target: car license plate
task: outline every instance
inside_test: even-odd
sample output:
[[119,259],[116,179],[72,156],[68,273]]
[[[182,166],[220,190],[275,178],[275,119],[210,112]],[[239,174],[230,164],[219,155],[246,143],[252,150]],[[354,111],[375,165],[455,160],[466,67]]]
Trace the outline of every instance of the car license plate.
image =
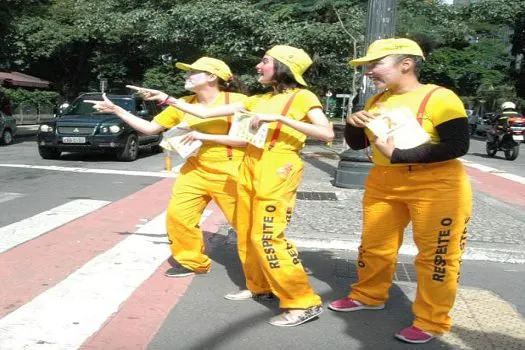
[[74,144],[86,143],[86,138],[84,137],[63,137],[62,139],[63,143]]
[[523,141],[524,140],[524,136],[522,135],[513,135],[513,140],[519,141]]

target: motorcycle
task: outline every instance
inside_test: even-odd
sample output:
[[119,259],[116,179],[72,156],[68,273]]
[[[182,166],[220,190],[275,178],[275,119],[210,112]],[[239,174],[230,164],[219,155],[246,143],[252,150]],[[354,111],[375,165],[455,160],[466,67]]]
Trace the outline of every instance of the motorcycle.
[[519,156],[520,144],[524,141],[525,131],[525,117],[521,116],[514,117],[510,117],[507,121],[507,126],[498,126],[492,129],[487,133],[486,152],[488,156],[492,157],[499,151],[503,151],[507,160],[514,160]]

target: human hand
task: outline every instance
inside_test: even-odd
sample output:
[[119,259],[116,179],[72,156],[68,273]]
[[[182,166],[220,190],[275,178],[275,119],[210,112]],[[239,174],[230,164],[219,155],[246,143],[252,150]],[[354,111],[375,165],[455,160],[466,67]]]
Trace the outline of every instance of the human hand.
[[393,136],[389,136],[386,141],[382,141],[378,138],[374,139],[374,143],[377,148],[383,155],[389,159],[391,158],[394,150],[395,149]]
[[280,116],[271,114],[270,114],[249,113],[252,117],[250,124],[251,128],[255,129],[259,128],[262,124],[262,123],[273,122],[278,121]]
[[190,144],[197,140],[199,140],[203,141],[207,139],[207,134],[201,133],[196,131],[192,131],[188,133],[181,138],[181,142],[184,144]]
[[84,102],[93,104],[93,108],[98,112],[105,113],[115,113],[115,112],[118,107],[117,105],[116,105],[108,99],[105,93],[103,93],[102,96],[103,100],[84,100]]
[[126,87],[130,89],[135,90],[137,94],[141,95],[145,100],[158,101],[165,101],[169,96],[169,95],[163,92],[158,90],[145,88],[132,85],[126,85]]
[[347,119],[347,123],[355,127],[363,128],[366,127],[366,124],[375,118],[380,114],[376,113],[373,113],[363,110],[356,112],[348,115]]

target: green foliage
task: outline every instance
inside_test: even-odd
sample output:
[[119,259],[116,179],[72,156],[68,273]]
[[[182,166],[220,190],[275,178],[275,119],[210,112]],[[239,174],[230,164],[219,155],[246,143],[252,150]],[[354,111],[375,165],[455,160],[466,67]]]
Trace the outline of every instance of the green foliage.
[[30,102],[36,105],[56,105],[60,97],[59,93],[52,91],[31,91],[19,88],[13,89],[10,88],[0,87],[0,96],[2,96],[0,102],[10,102],[13,109],[14,108],[23,102]]
[[[365,51],[363,46],[366,21],[367,0],[148,0],[0,0],[0,69],[21,71],[52,81],[60,94],[70,99],[80,92],[98,89],[100,77],[108,78],[110,92],[123,92],[125,84],[134,83],[164,90],[174,95],[184,95],[182,75],[174,66],[176,61],[191,62],[203,55],[224,59],[252,91],[260,91],[261,87],[256,80],[255,66],[268,48],[276,44],[288,44],[303,48],[314,58],[314,65],[307,74],[310,87],[321,96],[328,88],[335,93],[350,93],[352,88],[352,70],[346,62],[354,56],[353,41],[360,53]],[[423,80],[447,86],[469,99],[483,98],[495,101],[502,98],[525,97],[525,60],[516,60],[525,50],[525,0],[485,0],[469,6],[446,6],[440,1],[398,0],[397,36],[417,38],[429,53],[422,74]]]
[[139,80],[135,82],[131,81],[130,84],[135,84],[147,86],[151,88],[160,90],[174,96],[180,96],[185,94],[183,74],[172,65],[168,64],[163,64],[165,65],[156,66],[146,71],[143,81]]

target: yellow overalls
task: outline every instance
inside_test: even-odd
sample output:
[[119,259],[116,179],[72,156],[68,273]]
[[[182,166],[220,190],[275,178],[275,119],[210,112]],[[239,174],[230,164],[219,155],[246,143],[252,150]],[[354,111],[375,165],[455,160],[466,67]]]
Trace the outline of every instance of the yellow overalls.
[[[237,190],[238,194],[237,217],[238,251],[246,279],[246,287],[255,294],[273,292],[280,300],[280,307],[302,309],[321,304],[321,299],[313,290],[299,258],[297,250],[293,243],[285,239],[284,232],[291,218],[295,202],[297,188],[301,180],[303,172],[303,162],[298,153],[304,143],[305,135],[279,123],[272,122],[264,149],[259,149],[251,145],[247,146],[245,158],[241,166]],[[255,112],[286,115],[290,118],[307,121],[306,114],[310,108],[321,108],[320,100],[307,90],[296,89],[275,95],[271,94],[259,95],[249,98],[245,104],[248,110]]]
[[[211,264],[211,260],[205,253],[205,246],[202,232],[199,226],[201,215],[208,204],[212,199],[219,207],[232,227],[236,227],[235,218],[237,177],[240,164],[244,156],[244,149],[205,142],[196,156],[190,157],[182,167],[173,187],[166,218],[168,237],[173,258],[181,265],[198,273],[203,273],[209,271]],[[185,113],[172,107],[169,107],[154,119],[159,124],[167,128],[172,127],[182,121],[186,121],[192,129],[203,133],[214,134],[227,134],[230,126],[230,117],[205,119],[201,119]],[[241,94],[221,92],[215,102],[207,107],[212,108],[219,105],[244,101],[247,97]],[[196,98],[191,96],[183,98],[188,102],[197,103]]]
[[[373,160],[375,164],[367,177],[363,201],[363,231],[358,260],[358,282],[353,285],[349,297],[371,306],[383,304],[388,298],[388,293],[396,268],[397,255],[403,240],[403,234],[408,223],[412,222],[414,240],[419,252],[415,261],[418,287],[413,309],[415,317],[413,325],[428,332],[439,334],[449,330],[451,326],[449,312],[454,303],[458,286],[461,258],[467,238],[467,228],[472,208],[472,192],[470,182],[461,162],[457,159],[427,164],[393,164],[373,147]],[[413,92],[402,95],[388,95],[381,97],[382,108],[408,107],[420,119],[423,127],[430,135],[433,142],[440,142],[434,126],[451,119],[466,117],[463,105],[459,98],[449,90],[443,89],[435,90],[426,107],[421,110],[421,101],[436,86],[428,85]],[[374,112],[373,103],[368,103],[370,111]]]

